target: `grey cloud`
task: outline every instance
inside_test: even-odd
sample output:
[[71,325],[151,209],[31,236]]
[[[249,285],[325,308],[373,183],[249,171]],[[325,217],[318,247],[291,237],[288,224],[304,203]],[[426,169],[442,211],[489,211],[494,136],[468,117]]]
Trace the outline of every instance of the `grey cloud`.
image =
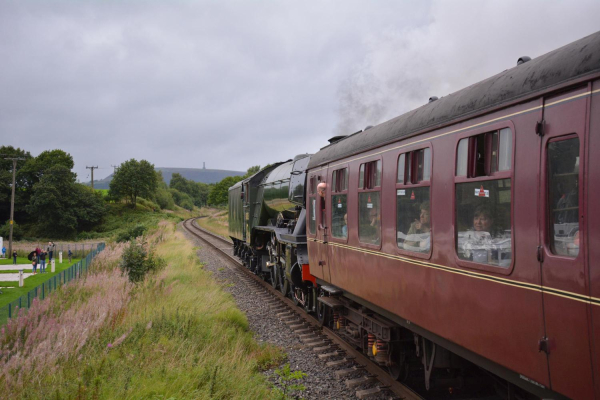
[[338,131],[347,133],[390,118],[421,104],[432,94],[443,95],[511,66],[520,54],[536,55],[594,31],[592,16],[599,7],[592,2],[567,3],[534,2],[527,8],[519,2],[452,2],[342,1],[301,3],[266,1],[140,2],[0,1],[0,143],[23,147],[37,154],[45,149],[62,148],[74,156],[78,175],[83,181],[89,174],[86,164],[104,167],[95,176],[102,177],[113,171],[109,166],[133,158],[144,158],[161,167],[200,167],[205,160],[209,168],[243,170],[252,165],[272,162],[317,150]]

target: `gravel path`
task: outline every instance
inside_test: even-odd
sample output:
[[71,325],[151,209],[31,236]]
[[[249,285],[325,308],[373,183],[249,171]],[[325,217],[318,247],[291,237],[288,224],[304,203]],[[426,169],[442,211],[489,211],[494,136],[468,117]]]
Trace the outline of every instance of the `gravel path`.
[[[288,326],[271,313],[268,305],[249,288],[213,251],[184,230],[185,234],[191,241],[199,246],[197,253],[202,262],[205,263],[205,268],[212,272],[216,280],[223,283],[223,289],[231,293],[235,299],[239,308],[247,315],[251,329],[255,334],[256,339],[261,342],[267,342],[279,346],[285,352],[292,371],[299,370],[306,372],[307,376],[301,383],[307,387],[300,395],[303,399],[354,399],[357,388],[351,389],[346,388],[344,382],[336,377],[331,369],[327,368],[324,361],[318,359],[317,355],[299,340],[298,335],[294,334]],[[271,382],[276,381],[273,370],[265,372]],[[356,376],[349,376],[344,379],[361,376],[359,371]]]

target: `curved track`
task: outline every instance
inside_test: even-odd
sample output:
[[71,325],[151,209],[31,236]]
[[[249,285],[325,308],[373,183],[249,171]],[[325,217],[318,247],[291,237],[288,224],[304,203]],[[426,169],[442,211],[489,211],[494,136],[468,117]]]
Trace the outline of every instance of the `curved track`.
[[[344,381],[348,387],[370,387],[356,392],[356,396],[361,399],[384,394],[389,391],[394,398],[411,399],[423,399],[420,396],[404,385],[392,379],[389,374],[358,351],[344,341],[330,329],[321,326],[316,319],[294,304],[292,300],[284,296],[267,282],[244,267],[233,254],[233,248],[231,242],[199,227],[193,218],[183,222],[183,227],[191,234],[214,249],[227,264],[232,269],[242,276],[247,283],[254,284],[271,295],[268,303],[272,311],[292,329],[294,333],[298,334],[301,340],[319,354],[319,358],[325,361],[340,379],[359,370],[364,370],[364,377]],[[327,362],[327,359],[341,356],[341,360]],[[349,368],[339,369],[335,367],[347,366],[350,362],[355,365]]]

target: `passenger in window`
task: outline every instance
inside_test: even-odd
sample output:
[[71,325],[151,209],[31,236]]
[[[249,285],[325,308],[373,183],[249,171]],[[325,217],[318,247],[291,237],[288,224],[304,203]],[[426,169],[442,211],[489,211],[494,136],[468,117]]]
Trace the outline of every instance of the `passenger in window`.
[[404,242],[404,249],[411,251],[428,252],[430,247],[431,241],[430,230],[431,232],[430,223],[430,205],[427,201],[420,204],[420,215],[418,221],[417,219],[411,224],[405,241]]
[[374,227],[378,230],[379,230],[380,222],[380,215],[378,211],[378,209],[373,208],[370,212],[370,226]]
[[342,227],[342,237],[347,238],[347,213],[345,213],[343,218],[344,222],[343,226]]
[[327,186],[325,182],[322,182],[317,185],[317,192],[319,196],[323,198],[325,197],[326,189]]
[[490,208],[484,205],[479,205],[475,210],[473,221],[473,230],[479,232],[487,232],[491,234],[493,223],[493,217]]
[[511,237],[505,238],[503,232],[497,228],[494,222],[494,215],[490,207],[486,205],[479,205],[475,210],[473,218],[473,226],[471,230],[465,232],[462,247],[464,258],[478,263],[498,265],[504,267],[510,266],[511,258]]

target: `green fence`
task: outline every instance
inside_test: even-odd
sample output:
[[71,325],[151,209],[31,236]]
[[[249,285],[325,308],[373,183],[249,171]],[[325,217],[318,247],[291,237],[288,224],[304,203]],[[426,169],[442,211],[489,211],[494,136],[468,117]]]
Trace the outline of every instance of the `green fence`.
[[0,308],[0,325],[5,324],[9,319],[18,315],[20,309],[26,310],[30,308],[35,298],[43,299],[56,289],[65,284],[86,274],[91,263],[95,256],[105,248],[105,243],[99,243],[96,247],[89,252],[86,257],[31,290],[27,294],[22,296],[8,304]]

